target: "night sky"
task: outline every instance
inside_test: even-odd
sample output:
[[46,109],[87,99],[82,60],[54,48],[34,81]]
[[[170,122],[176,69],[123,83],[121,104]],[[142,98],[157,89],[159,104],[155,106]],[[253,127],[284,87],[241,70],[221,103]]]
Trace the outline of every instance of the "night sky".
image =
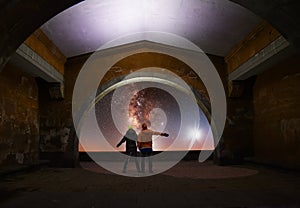
[[[170,93],[165,90],[166,86],[156,83],[155,86],[147,87],[141,90],[135,90],[146,83],[133,83],[117,88],[106,95],[95,104],[94,108],[96,116],[97,124],[103,135],[103,137],[95,134],[92,130],[87,130],[80,136],[85,138],[84,149],[80,146],[79,151],[106,151],[101,144],[105,139],[113,148],[118,143],[125,133],[128,127],[131,126],[139,133],[140,129],[142,123],[146,122],[149,128],[156,131],[169,133],[170,137],[153,136],[153,149],[156,151],[163,151],[171,145],[178,136],[180,128],[187,124],[182,123],[180,106],[174,97]],[[209,124],[201,109],[199,108],[198,112],[191,112],[194,113],[199,113],[200,116],[199,129],[193,130],[187,134],[195,137],[194,144],[191,149],[194,150],[209,149],[213,149],[213,139],[211,138]],[[188,99],[184,93],[176,91],[180,94],[180,99]],[[119,151],[124,151],[125,145],[120,146],[122,147],[114,150]],[[203,148],[203,142],[206,137],[209,141]],[[185,150],[187,149],[178,147],[175,149],[167,149],[170,150]],[[129,92],[134,92],[132,97],[128,96]],[[185,141],[191,138],[184,138]]]

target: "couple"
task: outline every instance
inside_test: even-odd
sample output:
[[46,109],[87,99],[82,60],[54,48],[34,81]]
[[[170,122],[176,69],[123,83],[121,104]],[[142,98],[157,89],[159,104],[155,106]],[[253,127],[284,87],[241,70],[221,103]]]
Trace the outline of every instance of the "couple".
[[[135,131],[132,127],[129,128],[125,135],[117,145],[118,148],[122,143],[126,142],[126,153],[129,157],[125,160],[123,168],[123,172],[126,172],[128,163],[130,159],[131,156],[134,157],[135,163],[136,163],[136,167],[138,172],[145,172],[145,157],[149,157],[149,173],[153,173],[152,166],[152,157],[151,159],[152,151],[152,136],[155,135],[159,135],[167,137],[170,136],[166,133],[156,132],[149,129],[148,128],[146,123],[143,123],[141,132],[137,135]],[[138,147],[141,153],[142,158],[141,161],[141,170],[137,159],[137,147]]]

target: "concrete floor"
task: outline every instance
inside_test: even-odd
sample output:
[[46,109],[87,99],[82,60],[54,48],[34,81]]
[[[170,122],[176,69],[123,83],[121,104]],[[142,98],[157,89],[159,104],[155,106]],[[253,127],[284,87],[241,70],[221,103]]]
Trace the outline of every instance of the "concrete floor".
[[0,180],[0,207],[5,208],[10,207],[14,208],[19,207],[113,207],[207,207],[300,207],[300,173],[252,165],[232,166],[215,166],[209,161],[202,163],[195,161],[183,161],[168,171],[154,176],[138,178],[119,176],[109,172],[99,167],[91,162],[85,162],[81,164],[83,168],[67,169],[69,168],[44,168],[32,172],[24,173],[6,177]]

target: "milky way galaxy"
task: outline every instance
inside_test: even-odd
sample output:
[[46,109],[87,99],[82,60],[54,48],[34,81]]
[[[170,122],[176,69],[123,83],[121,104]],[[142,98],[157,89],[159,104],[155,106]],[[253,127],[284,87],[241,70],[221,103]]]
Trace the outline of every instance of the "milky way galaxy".
[[[102,133],[103,138],[95,138],[91,130],[83,135],[89,142],[85,143],[85,148],[79,151],[106,151],[102,147],[101,140],[106,140],[113,148],[117,144],[130,125],[139,133],[142,123],[147,123],[152,130],[163,132],[168,132],[170,136],[161,140],[162,137],[154,137],[153,147],[155,151],[174,150],[185,150],[192,142],[191,149],[196,150],[213,148],[213,141],[207,144],[207,140],[211,140],[209,124],[204,114],[200,108],[190,112],[190,116],[196,113],[199,114],[200,119],[198,123],[192,122],[182,122],[182,113],[178,101],[167,90],[174,91],[172,87],[160,83],[142,82],[121,86],[107,94],[94,105],[98,126]],[[175,90],[176,94],[184,104],[188,105],[190,98],[185,94],[179,90]],[[184,137],[175,147],[169,148],[178,137]],[[180,134],[181,129],[184,129],[184,132]],[[206,141],[205,148],[202,144]],[[181,148],[180,142],[183,144]],[[117,150],[125,150],[120,148]]]

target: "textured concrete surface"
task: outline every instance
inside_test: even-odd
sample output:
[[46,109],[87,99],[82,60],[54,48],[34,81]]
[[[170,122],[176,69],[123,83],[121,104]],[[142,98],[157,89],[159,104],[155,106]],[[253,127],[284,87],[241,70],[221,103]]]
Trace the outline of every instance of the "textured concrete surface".
[[12,66],[8,64],[0,74],[0,149],[0,165],[7,165],[19,163],[20,164],[33,163],[38,157],[39,133],[38,102],[38,88],[34,78]]
[[196,161],[183,161],[165,173],[150,177],[142,178],[133,178],[120,176],[110,173],[91,163],[85,163],[83,164],[98,172],[92,172],[82,168],[68,169],[43,168],[37,171],[4,178],[0,180],[0,204],[1,208],[14,207],[300,207],[300,177],[299,173],[250,165],[221,167],[215,166],[209,161],[201,164]]
[[300,82],[299,63],[300,53],[278,64],[269,70],[263,73],[257,77],[253,90],[254,94],[253,100],[254,112],[254,129],[253,133],[254,155],[262,161],[271,164],[300,169],[300,95]]

